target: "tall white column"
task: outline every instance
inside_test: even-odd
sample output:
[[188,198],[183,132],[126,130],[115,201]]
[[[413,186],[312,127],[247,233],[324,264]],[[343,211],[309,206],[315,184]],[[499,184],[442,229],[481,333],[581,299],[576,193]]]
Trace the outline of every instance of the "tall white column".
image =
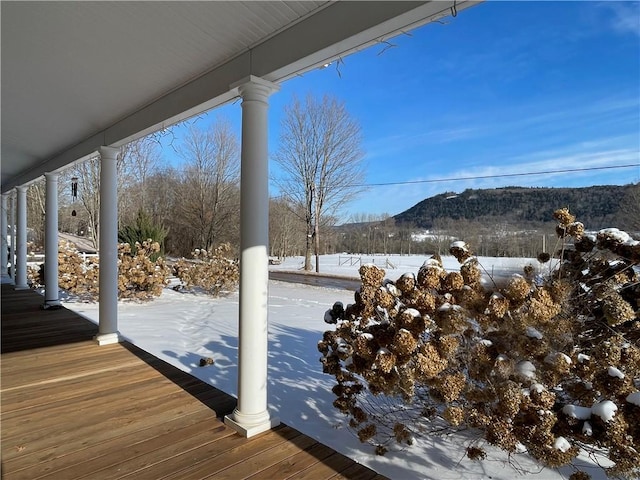
[[110,147],[100,147],[100,200],[99,223],[99,332],[95,339],[99,345],[111,344],[119,342],[117,310],[118,294],[118,266],[117,243],[117,175],[116,166],[119,149]]
[[225,422],[247,438],[276,426],[280,420],[271,417],[267,409],[268,287],[268,212],[269,198],[268,187],[267,112],[269,95],[278,89],[277,85],[252,76],[230,87],[238,87],[242,100],[241,192],[241,240],[238,379],[238,404],[233,413],[225,418]]
[[27,278],[27,213],[26,202],[27,186],[19,186],[17,189],[17,214],[16,237],[16,269],[15,286],[16,290],[24,289],[28,289]]
[[11,267],[11,274],[10,276],[15,286],[16,270],[15,260],[16,234],[16,227],[15,223],[16,219],[16,196],[14,190],[10,195],[11,204],[9,214],[10,212],[9,222],[11,230],[11,241],[9,251],[9,256]]
[[45,173],[46,182],[45,247],[45,270],[44,274],[45,290],[45,295],[44,308],[46,309],[62,307],[59,300],[58,277],[58,177],[58,173]]
[[1,242],[0,253],[1,267],[0,265],[2,275],[6,275],[8,271],[8,258],[9,252],[7,238],[7,234],[8,230],[7,226],[8,212],[8,199],[9,193],[1,194],[0,230],[1,237],[0,242]]

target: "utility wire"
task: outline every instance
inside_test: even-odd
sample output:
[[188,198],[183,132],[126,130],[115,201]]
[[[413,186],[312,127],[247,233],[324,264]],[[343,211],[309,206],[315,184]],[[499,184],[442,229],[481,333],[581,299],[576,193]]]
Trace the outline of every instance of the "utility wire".
[[629,164],[625,165],[621,165],[596,167],[591,167],[568,169],[553,170],[532,172],[517,173],[476,176],[457,177],[436,179],[393,182],[358,184],[353,186],[360,187],[388,186],[414,184],[447,182],[467,180],[498,178],[525,176],[530,176],[548,174],[564,173],[590,171],[613,169],[619,169],[635,167],[640,167],[640,164]]

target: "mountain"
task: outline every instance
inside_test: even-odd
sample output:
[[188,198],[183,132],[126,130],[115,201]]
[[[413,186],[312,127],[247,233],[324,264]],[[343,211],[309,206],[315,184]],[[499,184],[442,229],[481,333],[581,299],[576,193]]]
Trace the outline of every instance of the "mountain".
[[590,230],[613,226],[623,198],[632,185],[619,186],[608,185],[579,188],[538,188],[508,187],[493,189],[467,189],[461,193],[449,192],[428,198],[394,217],[397,223],[409,223],[421,228],[430,229],[447,221],[466,219],[498,224],[529,225],[533,223],[553,221],[553,212],[559,208],[566,207]]

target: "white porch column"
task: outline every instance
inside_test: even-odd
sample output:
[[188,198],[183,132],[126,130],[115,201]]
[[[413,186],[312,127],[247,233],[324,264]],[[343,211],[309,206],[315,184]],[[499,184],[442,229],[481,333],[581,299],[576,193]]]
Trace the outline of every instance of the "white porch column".
[[46,183],[45,248],[45,270],[44,274],[45,288],[45,294],[44,309],[60,308],[58,284],[58,173],[45,173]]
[[280,420],[271,417],[267,409],[268,283],[268,207],[269,203],[268,182],[267,119],[268,98],[279,86],[255,77],[251,76],[230,88],[239,87],[239,92],[242,97],[241,195],[241,237],[238,380],[238,404],[233,413],[225,418],[225,422],[241,434],[250,437],[278,425]]
[[117,178],[116,165],[119,149],[110,147],[100,147],[100,196],[99,227],[99,332],[95,339],[101,345],[119,342],[117,315],[118,289],[117,223]]
[[10,211],[9,223],[11,228],[11,242],[9,248],[9,257],[11,265],[11,274],[10,276],[15,286],[16,270],[15,260],[16,232],[16,227],[15,223],[16,217],[16,203],[15,192],[11,192],[10,197],[11,202]]
[[15,286],[16,290],[24,289],[28,289],[27,278],[27,215],[26,202],[27,186],[19,186],[17,189],[17,214],[16,237],[16,246],[15,271],[16,269]]
[[7,234],[8,230],[7,226],[8,210],[8,199],[9,193],[1,194],[0,230],[1,240],[0,254],[1,256],[1,274],[6,275],[8,271],[8,258],[9,252],[7,238]]

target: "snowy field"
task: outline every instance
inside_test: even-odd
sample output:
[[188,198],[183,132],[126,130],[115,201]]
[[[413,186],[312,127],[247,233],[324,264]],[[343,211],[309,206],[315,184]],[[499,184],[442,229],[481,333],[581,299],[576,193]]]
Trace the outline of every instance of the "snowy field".
[[[395,279],[404,273],[409,272],[417,273],[418,268],[431,256],[423,255],[359,255],[337,254],[321,256],[320,264],[320,273],[358,277],[358,267],[363,264],[374,264],[386,270],[388,278]],[[477,257],[481,265],[487,274],[493,276],[507,276],[513,273],[522,273],[522,268],[529,263],[536,268],[542,268],[536,259],[499,257]],[[288,257],[279,265],[271,265],[270,270],[302,270],[304,265],[304,257]],[[460,266],[456,259],[451,256],[442,256],[443,267],[448,271],[458,271]],[[312,257],[312,266],[315,267],[315,257]]]
[[[353,303],[353,293],[349,291],[271,281],[270,286],[269,325],[269,406],[273,414],[289,425],[382,474],[394,479],[475,480],[509,480],[523,476],[509,466],[507,455],[494,451],[481,464],[464,458],[465,447],[471,439],[461,435],[428,438],[407,449],[388,453],[384,457],[376,456],[371,446],[360,443],[348,427],[345,417],[333,407],[332,376],[323,374],[316,345],[325,330],[331,328],[322,321],[324,313],[336,301]],[[158,357],[232,395],[237,395],[238,294],[216,299],[204,295],[180,292],[167,288],[160,297],[148,303],[119,302],[119,330],[126,339]],[[515,455],[512,459],[522,470],[531,472],[525,476],[542,480],[567,479],[573,470],[568,468],[559,471],[539,468],[524,455]],[[387,276],[393,280],[408,271],[415,271],[427,257],[388,256],[397,269],[387,269]],[[322,257],[321,272],[356,277],[359,265],[339,265],[338,255]],[[98,305],[66,299],[65,306],[96,322],[98,318]],[[521,259],[480,259],[487,269],[520,268],[523,263]],[[301,266],[302,258],[293,258],[272,269],[296,270]],[[384,265],[385,256],[363,257],[363,262]],[[198,367],[201,357],[211,357],[216,361],[213,366]],[[595,480],[607,478],[597,468],[588,468]],[[457,261],[446,258],[445,267],[457,269]]]

